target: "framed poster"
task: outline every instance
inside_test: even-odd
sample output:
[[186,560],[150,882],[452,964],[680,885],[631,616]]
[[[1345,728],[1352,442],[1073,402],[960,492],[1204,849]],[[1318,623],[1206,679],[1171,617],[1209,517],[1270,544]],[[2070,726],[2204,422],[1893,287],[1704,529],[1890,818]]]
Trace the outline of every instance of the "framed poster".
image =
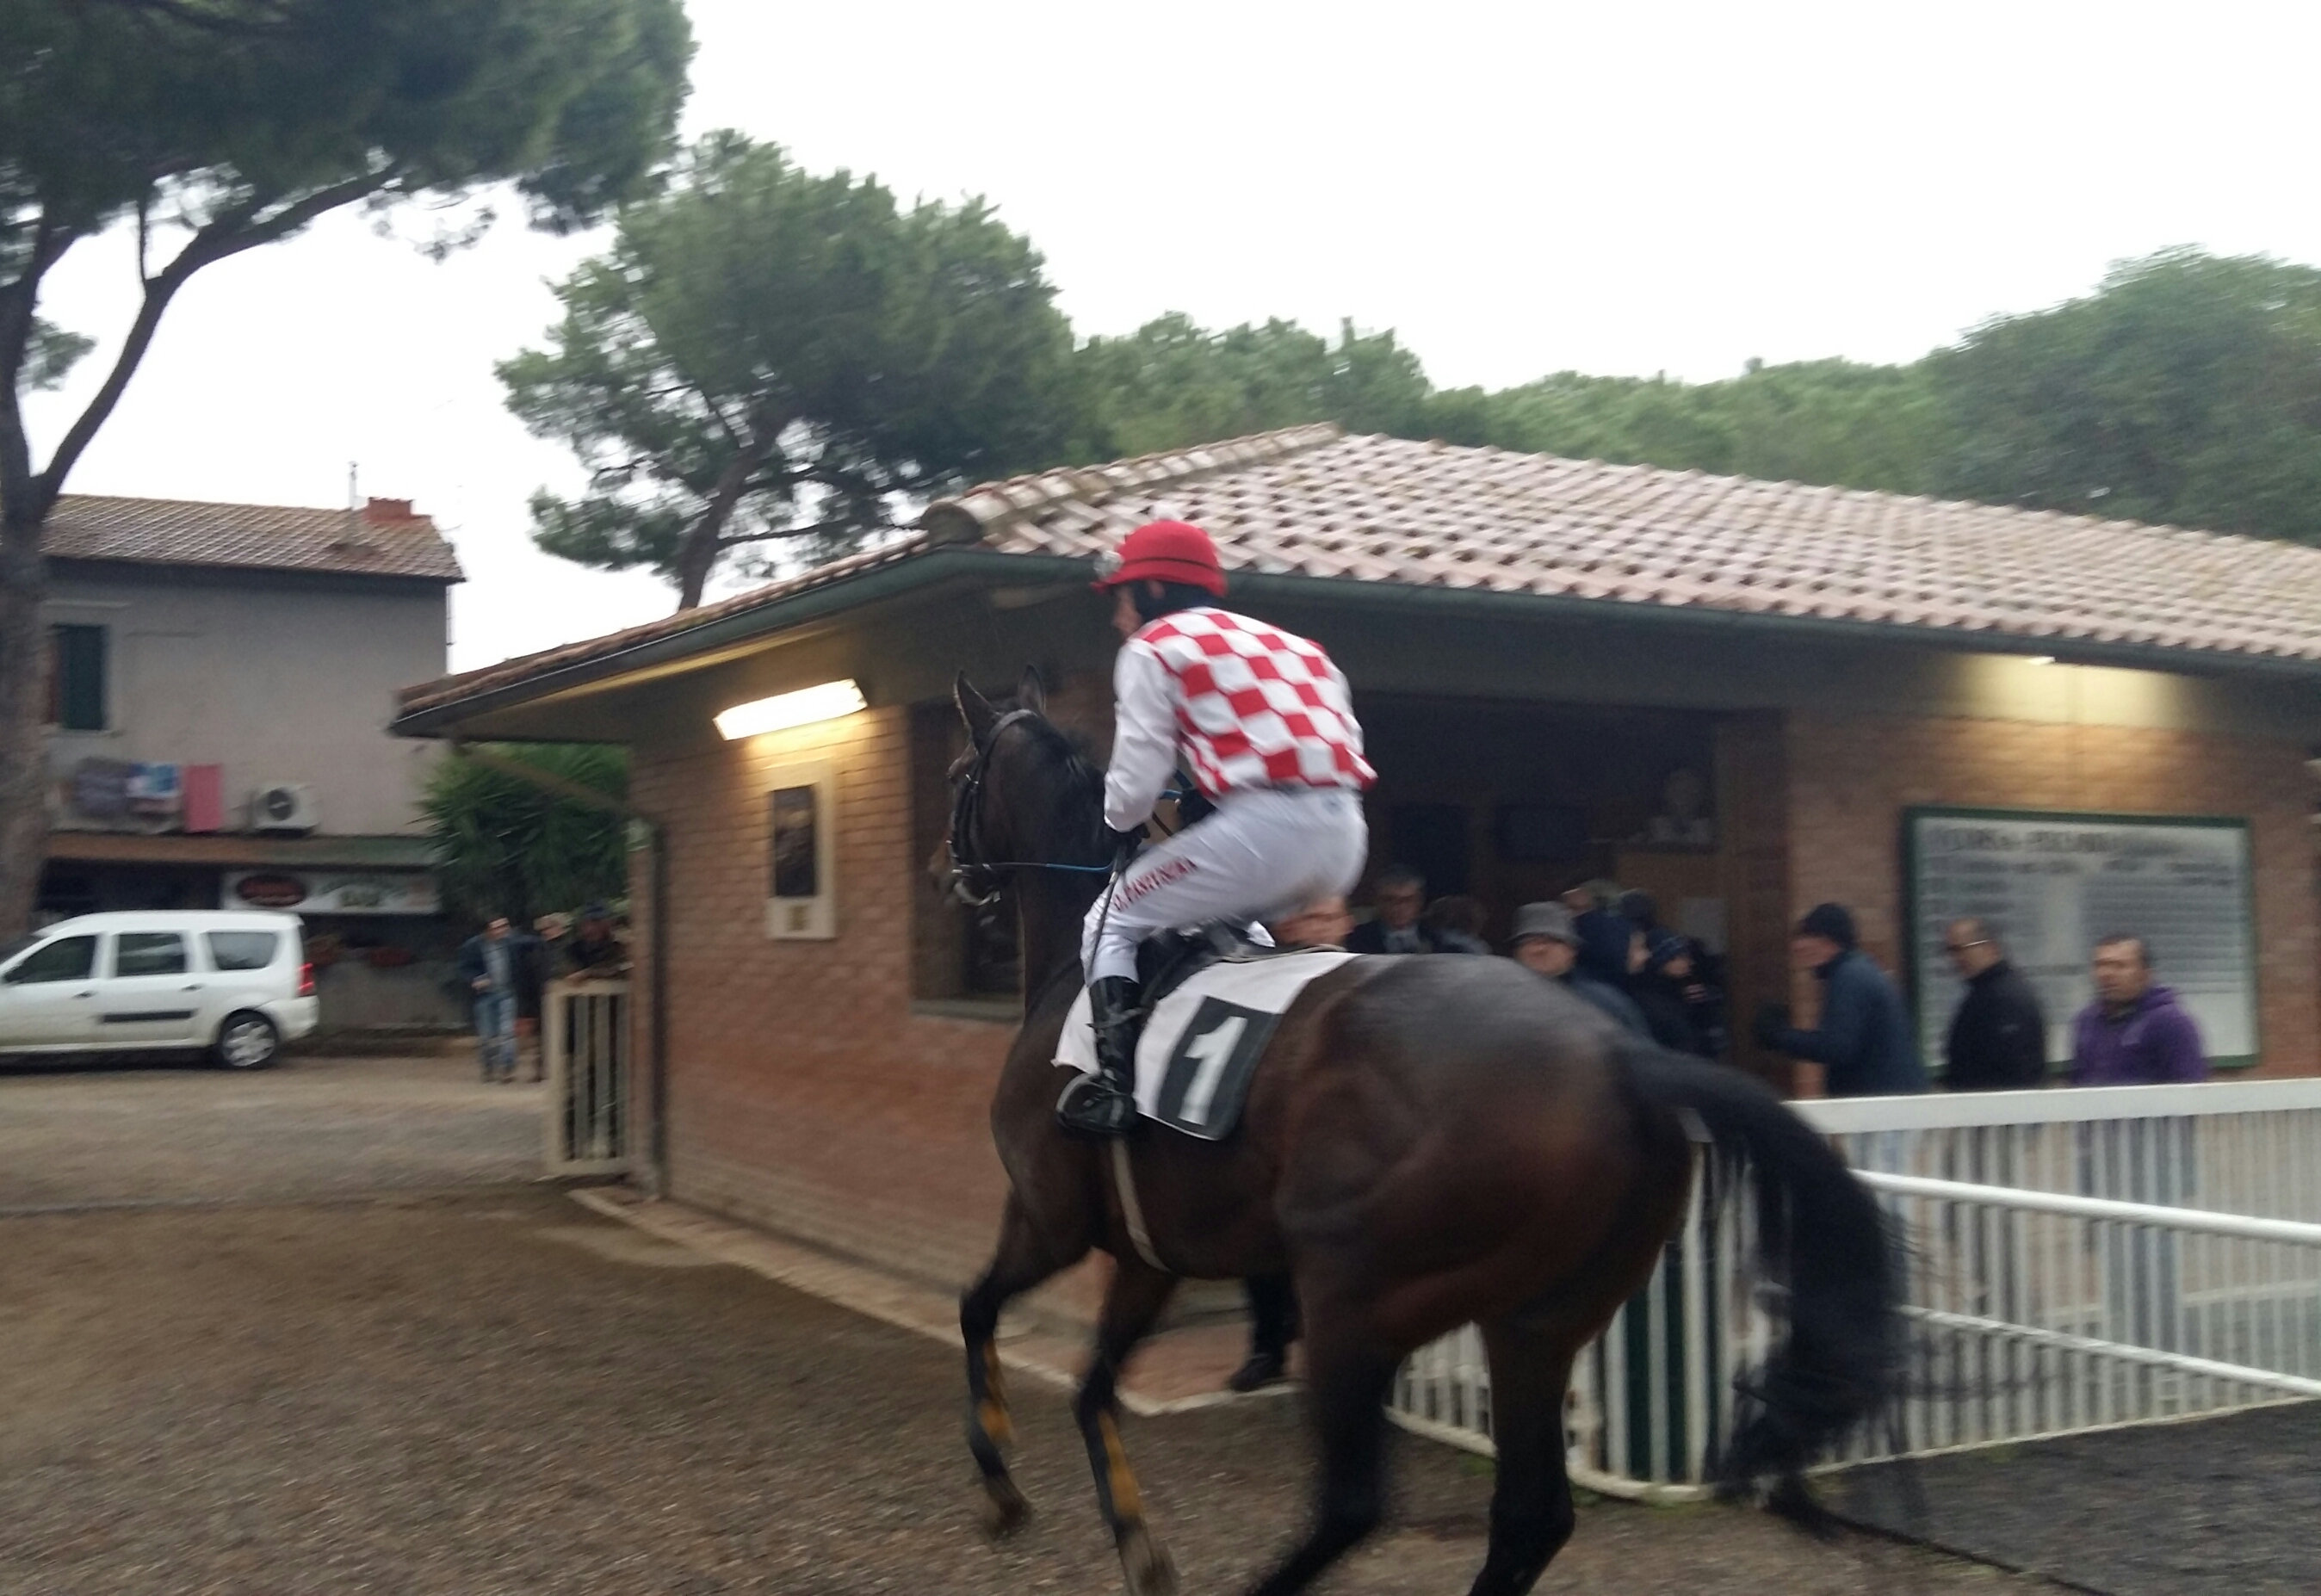
[[767,934],[769,938],[824,940],[835,938],[835,782],[833,770],[825,761],[778,767],[766,773],[768,839]]
[[2097,940],[2112,934],[2143,936],[2154,955],[2155,980],[2172,989],[2197,1023],[2211,1064],[2224,1069],[2253,1065],[2259,1051],[2251,847],[2248,825],[2241,819],[1917,807],[1905,811],[1906,932],[1921,1046],[1930,1065],[1939,1066],[1950,1021],[1963,990],[1943,950],[1947,924],[1963,917],[1982,920],[2038,992],[2047,1019],[2050,1062],[2070,1058],[2071,1019],[2094,997],[2089,965]]

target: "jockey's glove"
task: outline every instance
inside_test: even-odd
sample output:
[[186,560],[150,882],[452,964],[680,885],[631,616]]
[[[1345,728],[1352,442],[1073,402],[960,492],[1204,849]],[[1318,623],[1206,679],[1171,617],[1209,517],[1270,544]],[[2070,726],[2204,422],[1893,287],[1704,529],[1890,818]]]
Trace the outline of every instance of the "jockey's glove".
[[1143,827],[1138,827],[1124,830],[1111,830],[1110,834],[1113,844],[1113,856],[1115,866],[1124,864],[1136,853],[1144,838]]

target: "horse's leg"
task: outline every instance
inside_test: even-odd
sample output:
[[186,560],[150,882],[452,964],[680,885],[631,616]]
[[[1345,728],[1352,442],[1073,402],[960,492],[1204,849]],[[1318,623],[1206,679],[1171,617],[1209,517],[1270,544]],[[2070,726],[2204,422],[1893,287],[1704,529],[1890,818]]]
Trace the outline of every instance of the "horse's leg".
[[1566,1462],[1564,1405],[1574,1351],[1553,1333],[1500,1321],[1483,1326],[1491,1382],[1493,1434],[1497,1457],[1487,1560],[1469,1596],[1525,1596],[1572,1533],[1576,1518]]
[[1041,1283],[1086,1253],[1064,1259],[1031,1224],[1019,1199],[1011,1192],[1006,1203],[997,1252],[983,1275],[960,1300],[960,1327],[965,1346],[969,1394],[967,1436],[987,1493],[986,1520],[993,1534],[1005,1534],[1019,1527],[1029,1513],[1029,1504],[1008,1473],[1001,1449],[1012,1439],[1012,1423],[995,1336],[1002,1308],[1010,1300]]
[[1128,1354],[1149,1330],[1176,1287],[1177,1278],[1153,1268],[1131,1254],[1120,1260],[1101,1309],[1093,1361],[1073,1408],[1090,1458],[1101,1511],[1115,1536],[1130,1596],[1165,1596],[1176,1589],[1175,1571],[1168,1555],[1145,1525],[1140,1486],[1128,1463],[1117,1428],[1116,1381]]
[[1298,1281],[1306,1315],[1307,1398],[1323,1451],[1322,1477],[1315,1521],[1306,1539],[1270,1575],[1252,1589],[1251,1596],[1289,1596],[1302,1590],[1377,1525],[1383,1514],[1386,1421],[1384,1402],[1400,1359],[1368,1334],[1367,1325],[1349,1325],[1346,1308],[1308,1290],[1303,1275]]

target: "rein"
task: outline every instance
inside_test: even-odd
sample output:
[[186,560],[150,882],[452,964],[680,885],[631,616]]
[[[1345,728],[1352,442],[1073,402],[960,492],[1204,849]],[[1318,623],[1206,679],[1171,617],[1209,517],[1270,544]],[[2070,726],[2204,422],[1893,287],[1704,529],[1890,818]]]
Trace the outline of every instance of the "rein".
[[956,899],[968,907],[983,907],[996,901],[1003,888],[1000,872],[1013,870],[1035,869],[1073,873],[1112,875],[1114,864],[1077,864],[1049,861],[982,861],[969,858],[961,850],[979,820],[984,784],[991,757],[1003,733],[1012,725],[1025,721],[1046,724],[1042,716],[1032,709],[1016,709],[1001,716],[975,750],[975,756],[953,800],[949,839],[950,888]]

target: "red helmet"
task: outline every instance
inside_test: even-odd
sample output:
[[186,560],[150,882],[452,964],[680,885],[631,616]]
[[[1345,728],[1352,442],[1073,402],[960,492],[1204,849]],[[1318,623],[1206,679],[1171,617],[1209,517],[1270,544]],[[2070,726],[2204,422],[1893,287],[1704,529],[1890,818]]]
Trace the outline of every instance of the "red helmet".
[[1194,586],[1221,598],[1226,591],[1226,579],[1213,541],[1204,530],[1183,521],[1164,520],[1147,523],[1124,538],[1114,558],[1116,563],[1095,583],[1100,591],[1129,582],[1146,579]]

